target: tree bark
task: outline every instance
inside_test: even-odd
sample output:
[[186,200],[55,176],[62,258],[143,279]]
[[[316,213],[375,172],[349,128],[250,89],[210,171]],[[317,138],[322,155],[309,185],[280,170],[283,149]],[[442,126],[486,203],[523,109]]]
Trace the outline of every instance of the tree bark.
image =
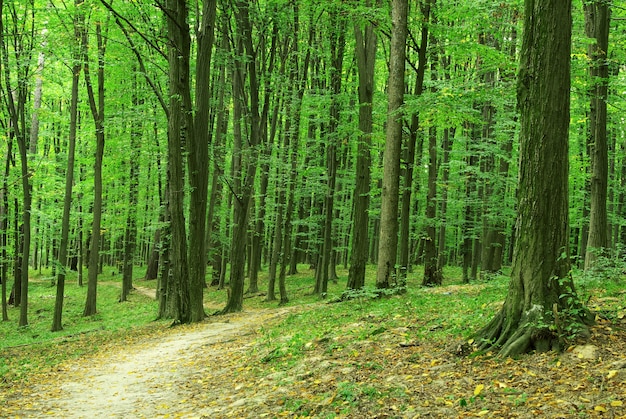
[[[365,284],[365,275],[368,257],[368,246],[369,212],[371,173],[371,154],[373,123],[374,72],[376,57],[377,37],[372,23],[366,23],[364,30],[356,23],[354,29],[356,45],[355,51],[359,78],[358,94],[359,106],[359,132],[356,161],[355,186],[353,196],[354,213],[352,227],[352,240],[350,266],[348,277],[347,288],[355,290],[363,288]],[[369,0],[366,5],[372,6]]]
[[[217,0],[205,0],[203,3],[201,25],[196,32],[197,45],[195,83],[195,107],[192,120],[190,111],[187,117],[193,129],[186,141],[190,191],[189,218],[189,274],[188,285],[191,322],[198,322],[204,319],[205,315],[203,304],[203,291],[205,286],[206,264],[207,259],[206,250],[206,240],[205,236],[208,188],[209,136],[209,116],[210,98],[209,87],[212,52],[214,40],[214,31]],[[187,107],[191,110],[191,102]]]
[[234,221],[231,251],[230,289],[226,306],[220,313],[242,311],[243,301],[247,235],[249,216],[249,208],[254,189],[259,153],[261,116],[259,112],[259,84],[255,62],[255,51],[253,46],[252,29],[249,13],[250,2],[246,0],[237,0],[235,5],[236,11],[236,17],[240,38],[243,44],[245,53],[243,58],[247,76],[249,91],[245,95],[243,77],[244,71],[236,72],[235,77],[243,78],[239,83],[240,91],[235,93],[242,102],[244,98],[249,97],[249,106],[247,106],[247,114],[245,119],[249,121],[249,133],[244,162],[246,167],[242,180],[240,192],[234,196]]
[[[59,269],[57,276],[57,284],[55,304],[52,326],[51,330],[55,332],[63,329],[62,322],[62,315],[65,289],[66,265],[70,220],[70,215],[74,177],[74,167],[76,143],[78,115],[78,101],[80,74],[82,67],[80,60],[81,43],[83,38],[82,33],[84,29],[84,15],[79,12],[74,18],[75,59],[72,68],[72,82],[69,114],[70,112],[70,121],[68,141],[68,150],[67,165],[65,175],[65,188],[61,232],[58,261]],[[80,0],[75,0],[75,5],[76,3]]]
[[402,115],[401,110],[404,100],[405,49],[407,33],[407,18],[408,0],[392,0],[392,30],[390,52],[390,64],[388,88],[388,104],[386,138],[383,160],[383,180],[381,196],[382,202],[381,211],[376,284],[377,288],[389,288],[397,280],[396,273],[396,264],[398,241],[398,223],[399,183],[402,131]]
[[610,10],[608,2],[595,0],[584,3],[585,21],[585,30],[587,37],[595,41],[588,46],[589,70],[591,86],[589,90],[590,98],[589,127],[589,140],[591,164],[591,176],[590,213],[588,237],[585,258],[585,269],[591,268],[597,258],[608,245],[607,193],[608,179],[607,107],[609,67],[608,59]]
[[[3,11],[4,2],[0,0],[0,46],[2,50],[2,59],[5,85],[2,93],[9,118],[9,135],[14,137],[17,141],[20,159],[20,181],[22,188],[22,208],[21,240],[18,233],[17,247],[19,269],[16,263],[16,285],[15,304],[20,306],[19,326],[28,326],[28,299],[29,279],[28,275],[31,233],[32,186],[30,181],[31,175],[28,163],[28,148],[26,132],[26,115],[25,108],[29,94],[28,87],[31,53],[33,53],[32,42],[34,35],[34,25],[29,25],[14,18],[22,13],[16,10],[17,4],[10,2],[10,15],[14,16],[12,32],[13,39],[10,41],[14,47],[16,74],[12,75],[9,64],[9,50]],[[30,12],[24,12],[24,16],[29,16]],[[15,75],[17,82],[11,81]],[[15,216],[18,217],[17,210]]]
[[[411,202],[414,186],[419,191],[419,180],[414,183],[414,168],[421,166],[415,164],[416,155],[421,162],[423,147],[423,137],[419,133],[419,112],[415,112],[411,117],[404,160],[402,200],[401,205],[400,219],[399,272],[400,282],[404,285],[408,273],[411,269],[411,260],[410,256],[411,242]],[[416,79],[413,93],[416,97],[422,95],[427,61],[427,52],[429,36],[428,24],[430,17],[432,0],[420,1],[422,17],[421,39],[418,49],[418,59],[417,66],[413,65]]]
[[167,0],[165,14],[167,19],[168,37],[169,91],[170,91],[168,127],[168,182],[169,198],[168,202],[170,227],[169,258],[170,275],[164,275],[167,280],[167,307],[165,315],[174,317],[177,323],[189,323],[192,317],[190,305],[188,251],[184,207],[184,187],[183,138],[187,138],[194,130],[189,124],[188,114],[190,111],[189,82],[190,37],[187,19],[187,6],[185,0]]
[[97,279],[99,271],[99,254],[101,234],[102,200],[102,165],[105,142],[104,111],[105,100],[104,95],[104,69],[105,39],[102,35],[102,22],[96,22],[96,32],[98,49],[97,82],[97,98],[94,93],[89,64],[87,31],[83,32],[82,46],[83,56],[83,69],[91,113],[94,121],[96,137],[96,147],[94,165],[94,189],[93,218],[90,245],[88,284],[87,294],[83,316],[90,316],[97,313]]
[[[132,282],[137,236],[137,208],[139,197],[139,186],[141,143],[142,123],[140,119],[136,118],[131,122],[130,137],[129,185],[128,206],[124,236],[124,247],[122,275],[122,288],[120,298],[120,302],[126,301],[129,293],[133,287]],[[137,96],[136,80],[133,75],[133,83],[134,87],[131,101],[134,109],[137,115],[141,115],[142,111],[138,109],[141,102]]]
[[567,325],[589,323],[588,312],[578,299],[570,273],[568,197],[568,143],[570,92],[571,0],[526,0],[524,31],[517,87],[521,126],[520,137],[520,176],[518,200],[519,215],[513,265],[508,293],[503,307],[487,326],[477,333],[483,347],[499,348],[501,356],[509,356],[533,350],[543,351],[560,348]]

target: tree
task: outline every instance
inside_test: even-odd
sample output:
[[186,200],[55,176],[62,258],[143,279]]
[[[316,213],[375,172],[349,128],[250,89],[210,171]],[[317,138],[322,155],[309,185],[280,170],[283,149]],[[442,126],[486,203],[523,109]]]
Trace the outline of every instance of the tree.
[[396,264],[398,237],[398,221],[397,217],[399,198],[399,183],[402,130],[402,119],[401,110],[404,100],[405,47],[407,32],[407,16],[408,2],[404,0],[392,0],[392,34],[391,39],[388,90],[388,104],[386,137],[383,166],[382,202],[380,220],[380,232],[376,284],[378,288],[389,288],[396,279]]
[[500,348],[500,354],[505,356],[518,354],[535,349],[541,351],[560,348],[561,333],[570,325],[589,323],[588,312],[578,299],[570,271],[568,197],[568,135],[570,116],[570,63],[572,18],[571,13],[571,0],[526,0],[524,30],[517,89],[521,125],[520,138],[520,174],[518,198],[518,215],[513,265],[508,293],[502,308],[489,324],[477,333],[484,347]]
[[70,103],[70,120],[68,142],[68,152],[67,165],[65,175],[65,186],[60,245],[59,245],[57,283],[55,306],[52,327],[52,331],[58,331],[63,329],[62,322],[62,315],[65,292],[66,265],[69,236],[71,201],[72,203],[72,193],[74,181],[74,170],[78,116],[78,101],[80,74],[82,68],[81,59],[81,43],[83,39],[82,33],[85,29],[84,24],[84,15],[78,7],[78,0],[75,0],[76,13],[73,24],[75,45],[74,46],[74,63],[71,68],[72,74],[72,79]]
[[[406,282],[406,276],[410,270],[411,226],[411,204],[413,193],[413,188],[419,189],[419,179],[414,183],[414,168],[421,166],[415,162],[416,156],[421,161],[423,150],[423,136],[419,131],[420,126],[419,111],[414,111],[409,126],[409,133],[404,151],[403,185],[400,217],[399,274],[402,282]],[[424,88],[424,80],[427,62],[427,52],[429,36],[429,23],[431,12],[431,6],[435,0],[422,0],[419,4],[422,18],[421,36],[419,46],[414,36],[409,37],[413,43],[412,48],[417,50],[417,64],[410,63],[415,73],[415,84],[413,90],[413,96],[417,98],[422,95]]]
[[[128,294],[132,288],[132,281],[137,235],[137,210],[139,190],[140,161],[142,122],[140,118],[135,118],[130,122],[131,126],[129,134],[130,138],[129,181],[128,208],[124,237],[124,248],[122,274],[122,288],[120,298],[120,302],[126,301]],[[133,111],[141,114],[139,107],[141,100],[137,97],[138,93],[136,77],[136,73],[132,75],[132,83],[133,89],[131,101]]]
[[[4,104],[10,120],[9,129],[9,136],[14,137],[17,142],[20,160],[20,182],[22,186],[22,220],[17,236],[22,235],[16,241],[16,289],[19,285],[19,294],[16,293],[15,304],[20,306],[19,326],[28,326],[28,275],[31,235],[31,217],[32,195],[31,174],[28,163],[28,140],[26,134],[26,105],[29,94],[28,90],[30,67],[33,52],[34,32],[34,2],[30,1],[22,10],[13,1],[8,4],[11,25],[6,25],[4,11],[4,2],[0,0],[0,46],[2,50],[2,61],[4,76],[3,96]],[[10,59],[9,44],[13,45],[14,66]],[[16,70],[14,75],[11,69]]]
[[[353,219],[352,249],[347,287],[349,289],[361,289],[365,284],[365,273],[368,256],[369,202],[371,175],[371,153],[373,125],[373,118],[372,114],[374,90],[374,73],[376,58],[377,37],[372,23],[368,22],[363,30],[360,24],[356,23],[354,29],[356,44],[355,51],[359,81],[358,93],[359,105],[359,132],[356,161],[355,185],[353,197],[354,214]],[[371,1],[367,1],[366,5],[371,8]]]
[[167,275],[168,279],[167,296],[171,310],[166,315],[173,316],[177,322],[188,323],[191,319],[188,280],[189,276],[187,238],[184,209],[184,186],[183,140],[193,132],[193,127],[187,125],[187,115],[191,110],[190,88],[189,84],[190,38],[188,23],[188,12],[186,2],[181,0],[168,0],[164,10],[167,21],[168,41],[169,87],[168,148],[168,202],[170,234],[169,249],[171,276]]
[[591,268],[597,257],[608,245],[607,193],[608,179],[607,106],[609,67],[608,56],[610,11],[609,2],[595,0],[584,2],[585,22],[585,34],[594,41],[588,45],[589,73],[591,79],[589,121],[589,143],[591,162],[591,174],[590,213],[588,237],[585,258],[585,269]]
[[[245,169],[241,175],[241,187],[234,197],[234,223],[231,250],[231,265],[230,286],[228,300],[222,313],[241,311],[243,302],[247,234],[251,199],[253,194],[257,168],[260,141],[261,119],[259,101],[259,83],[257,74],[253,41],[252,26],[249,14],[250,4],[249,0],[236,0],[235,5],[237,22],[240,40],[243,45],[243,61],[235,71],[235,76],[238,80],[237,86],[239,91],[234,91],[233,95],[242,103],[246,97],[249,97],[249,106],[246,102],[247,114],[245,120],[249,120],[250,125],[248,131],[249,135],[246,148],[241,150],[243,155],[245,151]],[[247,80],[248,92],[244,91],[244,80]]]
[[339,96],[342,90],[342,74],[343,62],[346,44],[346,20],[336,4],[330,8],[330,69],[330,113],[328,122],[323,131],[322,136],[329,139],[325,145],[326,151],[326,171],[327,179],[326,183],[323,209],[324,219],[322,227],[322,239],[319,263],[316,270],[316,281],[314,293],[325,296],[327,292],[328,281],[330,277],[330,271],[334,272],[334,267],[331,263],[333,251],[333,226],[335,199],[337,184],[337,174],[339,163],[339,134],[341,103]]
[[105,140],[105,84],[104,73],[106,42],[106,37],[102,35],[102,22],[98,21],[96,25],[97,51],[97,97],[94,92],[91,75],[88,53],[88,40],[87,31],[83,31],[81,43],[82,49],[83,70],[90,108],[95,127],[96,145],[94,164],[94,193],[92,229],[91,233],[87,295],[83,315],[88,316],[96,314],[97,284],[101,235],[102,203],[102,168]]

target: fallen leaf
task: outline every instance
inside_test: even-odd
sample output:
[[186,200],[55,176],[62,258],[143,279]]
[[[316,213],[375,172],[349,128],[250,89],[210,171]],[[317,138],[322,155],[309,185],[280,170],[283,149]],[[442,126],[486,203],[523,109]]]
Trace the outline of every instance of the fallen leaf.
[[478,384],[480,385],[477,385],[474,391],[474,396],[478,396],[482,391],[484,389],[484,385],[482,384]]
[[623,406],[623,402],[620,400],[613,400],[615,401],[611,401],[610,405],[613,407],[619,407]]
[[594,407],[594,410],[600,412],[607,412],[607,410],[604,406],[600,405],[598,405]]

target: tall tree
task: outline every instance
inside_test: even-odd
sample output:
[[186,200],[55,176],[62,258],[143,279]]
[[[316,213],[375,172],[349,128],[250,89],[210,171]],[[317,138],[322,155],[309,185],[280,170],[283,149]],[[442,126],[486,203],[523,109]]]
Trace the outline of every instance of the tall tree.
[[591,86],[589,90],[590,96],[589,125],[588,129],[591,164],[590,218],[587,244],[585,258],[585,269],[591,268],[597,257],[608,245],[607,193],[608,181],[607,105],[609,70],[608,54],[609,42],[610,2],[605,0],[584,1],[585,25],[585,31],[588,38],[593,40],[588,46],[589,70]]
[[126,301],[129,293],[132,288],[132,280],[136,246],[137,234],[137,209],[139,197],[140,156],[141,152],[141,136],[143,123],[139,116],[143,112],[139,107],[142,102],[138,97],[136,74],[133,70],[132,81],[133,90],[131,94],[131,102],[133,114],[138,115],[130,121],[129,140],[130,146],[129,177],[128,205],[124,238],[124,248],[122,268],[122,288],[120,298],[120,302]]
[[320,258],[316,271],[316,281],[314,293],[324,296],[327,292],[328,281],[330,277],[331,270],[334,272],[334,265],[331,269],[331,260],[333,251],[333,226],[336,186],[337,188],[337,174],[339,163],[339,129],[341,105],[339,96],[342,90],[342,71],[346,40],[346,20],[337,5],[332,5],[330,12],[330,68],[330,113],[328,122],[322,135],[328,139],[326,145],[326,180],[323,212],[324,216],[322,228],[322,238]]
[[8,321],[7,292],[7,284],[9,268],[7,246],[9,212],[8,189],[8,180],[11,166],[12,146],[12,140],[7,141],[7,152],[5,160],[5,166],[3,176],[2,190],[0,188],[0,265],[1,299],[2,321]]
[[74,58],[72,68],[72,82],[70,94],[70,119],[68,141],[67,164],[65,175],[65,185],[63,211],[61,227],[61,236],[59,248],[56,296],[52,327],[52,331],[62,330],[62,315],[65,293],[66,263],[69,238],[70,216],[74,178],[74,170],[78,117],[78,104],[80,73],[82,68],[81,59],[81,43],[83,39],[82,33],[85,29],[84,24],[84,15],[79,7],[80,0],[75,0],[75,14],[73,22],[74,40],[73,50]]
[[[413,188],[419,188],[419,179],[414,183],[414,168],[421,165],[415,163],[416,156],[421,160],[423,148],[423,136],[419,131],[419,111],[414,111],[409,126],[409,133],[404,151],[404,161],[402,199],[401,203],[400,222],[399,265],[400,270],[399,274],[402,283],[406,281],[406,276],[410,268],[411,228],[411,204],[413,193]],[[417,63],[411,65],[415,72],[415,83],[413,93],[415,97],[421,96],[423,92],[427,60],[427,52],[429,36],[429,23],[431,12],[431,5],[436,0],[422,0],[419,4],[422,17],[422,22],[420,43],[412,46],[417,52]],[[415,37],[410,38],[416,43]]]
[[570,272],[568,197],[568,134],[569,130],[571,29],[572,25],[571,0],[525,0],[524,30],[517,90],[521,124],[520,141],[520,175],[518,201],[519,211],[512,272],[508,293],[502,308],[489,324],[477,334],[484,346],[500,348],[500,353],[505,356],[517,354],[532,350],[544,351],[560,347],[559,332],[572,323],[582,324],[588,320],[588,312],[578,300]]
[[97,56],[97,97],[94,91],[91,75],[88,51],[88,40],[87,31],[83,31],[81,44],[82,48],[83,71],[89,104],[95,128],[96,146],[94,164],[94,184],[93,217],[90,244],[88,280],[88,290],[83,315],[88,317],[97,313],[97,278],[99,273],[102,208],[102,168],[105,140],[105,92],[104,77],[106,38],[102,33],[103,22],[99,21],[96,24]]
[[214,31],[217,0],[203,0],[202,18],[194,33],[197,40],[197,49],[195,71],[195,104],[193,118],[187,124],[193,127],[193,132],[186,141],[188,155],[187,156],[190,188],[189,223],[189,282],[191,321],[196,322],[203,320],[205,316],[203,305],[203,290],[205,286],[206,264],[207,259],[205,234],[208,190],[209,136],[209,125],[210,93],[209,88],[212,52],[215,35]]
[[[3,98],[5,107],[9,117],[9,135],[17,140],[21,168],[20,181],[22,188],[22,214],[21,227],[15,231],[21,231],[21,238],[17,239],[18,256],[16,260],[20,266],[16,266],[16,281],[19,276],[19,298],[15,297],[15,303],[20,305],[19,326],[28,326],[28,274],[31,234],[31,216],[32,194],[31,175],[28,163],[28,140],[26,130],[26,105],[29,95],[30,62],[32,58],[34,37],[34,20],[35,8],[34,1],[28,1],[24,8],[12,1],[7,5],[10,18],[10,24],[5,23],[4,2],[0,0],[0,48],[2,48],[2,62],[4,75]],[[14,63],[10,61],[11,51],[14,58]],[[13,51],[9,50],[9,42],[13,47]],[[11,73],[11,69],[16,69],[15,73]]]
[[[355,183],[353,198],[352,249],[347,287],[349,289],[361,289],[365,284],[365,272],[368,256],[369,202],[371,175],[371,154],[373,123],[374,71],[375,67],[377,39],[373,23],[367,22],[363,29],[362,24],[355,23],[354,30],[356,44],[355,51],[359,81],[358,91],[359,111],[359,133],[357,149]],[[368,0],[365,5],[372,8],[372,2]]]
[[389,288],[396,279],[396,263],[398,239],[398,223],[399,183],[402,131],[402,114],[401,109],[404,102],[404,84],[405,54],[407,31],[407,20],[408,0],[392,0],[392,30],[391,39],[388,90],[388,103],[386,137],[383,166],[382,202],[380,220],[380,227],[376,284],[378,288]]
[[[259,101],[259,83],[256,66],[256,53],[253,41],[252,25],[249,13],[251,3],[247,0],[236,0],[235,5],[235,14],[240,40],[243,45],[243,60],[234,77],[238,78],[237,86],[240,90],[232,93],[243,103],[245,98],[250,98],[246,103],[246,121],[249,121],[247,145],[242,151],[245,156],[244,161],[245,169],[241,175],[241,186],[238,192],[234,197],[234,223],[232,235],[230,285],[226,306],[221,313],[242,311],[243,303],[247,235],[251,198],[253,194],[257,168],[260,141],[261,119]],[[248,91],[244,91],[245,81],[247,81]]]
[[187,125],[187,115],[191,110],[190,88],[189,81],[191,42],[188,23],[188,12],[186,0],[167,0],[164,11],[167,20],[168,40],[169,87],[168,146],[168,200],[170,239],[168,248],[171,274],[167,276],[167,306],[166,315],[174,317],[177,322],[188,323],[191,319],[188,279],[189,275],[187,238],[184,208],[184,193],[185,187],[183,151],[184,146],[183,139],[193,133],[193,127]]

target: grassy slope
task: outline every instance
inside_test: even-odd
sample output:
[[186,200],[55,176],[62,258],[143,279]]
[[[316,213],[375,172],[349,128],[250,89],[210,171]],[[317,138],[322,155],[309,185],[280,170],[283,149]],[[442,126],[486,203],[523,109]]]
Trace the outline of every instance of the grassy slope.
[[[259,325],[257,333],[245,352],[228,358],[238,372],[238,380],[261,382],[276,388],[290,391],[273,391],[273,414],[308,417],[357,417],[366,413],[394,417],[397,411],[446,415],[488,411],[495,412],[498,405],[504,415],[521,406],[530,414],[535,387],[514,385],[516,373],[526,381],[550,373],[566,375],[581,368],[573,363],[568,371],[564,358],[556,354],[527,357],[512,364],[486,357],[457,358],[452,354],[456,343],[465,341],[475,329],[485,324],[498,308],[506,293],[507,277],[498,277],[467,286],[459,285],[459,270],[447,269],[445,287],[428,289],[418,288],[421,270],[411,275],[407,295],[370,300],[367,293],[350,301],[332,304],[320,303],[317,297],[309,294],[313,284],[313,272],[301,266],[301,273],[287,279],[291,304],[304,307],[278,324]],[[81,317],[86,289],[68,281],[63,333],[49,333],[55,291],[44,276],[33,278],[31,290],[30,327],[21,329],[16,326],[17,309],[11,308],[11,322],[0,324],[0,405],[5,398],[54,371],[61,364],[86,354],[118,348],[152,334],[165,333],[169,322],[152,322],[157,309],[155,302],[138,293],[132,293],[129,303],[117,304],[120,276],[100,278],[98,315],[87,319]],[[623,281],[586,279],[578,285],[582,294],[603,317],[596,328],[597,344],[609,345],[610,353],[624,353],[624,306]],[[619,403],[625,396],[606,392],[609,383],[602,382],[605,394],[580,395],[566,406],[570,411],[593,412],[595,407],[620,409]],[[211,289],[206,292],[207,311],[225,303],[225,291]],[[264,295],[246,297],[244,304],[246,311],[275,305],[264,301]],[[341,279],[337,284],[329,284],[329,299],[340,294],[345,288],[345,271],[340,271]],[[260,413],[243,409],[238,415],[251,417]],[[137,281],[137,285],[154,287],[154,282]],[[204,397],[196,397],[194,402],[201,409]],[[549,370],[529,372],[529,368],[542,367]],[[208,375],[213,360],[205,360]]]

